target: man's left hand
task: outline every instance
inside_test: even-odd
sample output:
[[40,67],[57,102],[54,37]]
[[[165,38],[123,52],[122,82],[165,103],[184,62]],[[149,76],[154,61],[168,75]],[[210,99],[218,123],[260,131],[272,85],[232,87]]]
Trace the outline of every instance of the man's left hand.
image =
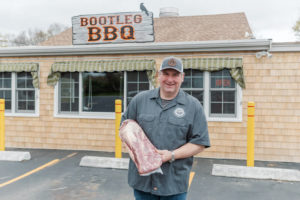
[[162,158],[162,162],[164,163],[170,160],[171,160],[172,156],[172,155],[171,151],[165,150],[157,150],[159,154],[160,154]]

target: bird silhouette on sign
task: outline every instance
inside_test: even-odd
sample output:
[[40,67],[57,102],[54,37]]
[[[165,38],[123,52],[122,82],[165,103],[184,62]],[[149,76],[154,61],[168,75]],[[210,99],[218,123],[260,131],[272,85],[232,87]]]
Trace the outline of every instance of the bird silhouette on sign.
[[147,16],[149,15],[148,11],[142,2],[141,4],[140,2],[140,8],[143,13],[144,11]]

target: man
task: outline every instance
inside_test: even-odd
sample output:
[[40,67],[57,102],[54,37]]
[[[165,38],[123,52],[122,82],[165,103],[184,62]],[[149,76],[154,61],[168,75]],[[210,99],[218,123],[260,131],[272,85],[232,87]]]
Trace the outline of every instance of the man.
[[142,128],[149,139],[158,150],[162,157],[163,163],[161,167],[163,174],[152,174],[149,176],[140,176],[134,163],[130,160],[128,175],[128,183],[134,189],[134,193],[136,200],[182,200],[186,199],[190,172],[193,162],[193,156],[201,152],[205,148],[210,146],[207,124],[203,109],[199,101],[195,98],[181,90],[180,87],[184,79],[183,66],[181,59],[173,57],[169,57],[164,59],[160,68],[158,79],[161,86],[153,90],[142,92],[135,96],[131,101],[126,111],[122,117],[122,121],[126,119],[132,119],[137,121]]

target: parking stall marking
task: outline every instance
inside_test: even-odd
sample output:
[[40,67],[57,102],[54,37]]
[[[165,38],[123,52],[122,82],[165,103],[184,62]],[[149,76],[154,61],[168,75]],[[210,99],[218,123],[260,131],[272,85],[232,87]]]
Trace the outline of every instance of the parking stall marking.
[[13,183],[26,177],[33,174],[46,168],[56,164],[59,162],[69,158],[77,154],[78,153],[72,153],[61,159],[55,159],[41,166],[26,173],[13,179],[8,181],[1,184],[0,183],[0,188],[1,188],[12,183]]
[[196,172],[190,172],[189,181],[189,189],[190,187],[190,186],[194,177],[195,173]]

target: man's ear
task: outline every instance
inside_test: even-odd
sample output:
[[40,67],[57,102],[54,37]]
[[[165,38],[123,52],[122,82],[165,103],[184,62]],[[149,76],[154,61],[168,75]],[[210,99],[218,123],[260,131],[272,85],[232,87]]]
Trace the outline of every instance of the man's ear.
[[156,75],[157,80],[161,79],[160,78],[161,73],[162,72],[158,71],[157,70]]
[[182,76],[182,83],[184,81],[184,77],[185,75],[183,71]]

